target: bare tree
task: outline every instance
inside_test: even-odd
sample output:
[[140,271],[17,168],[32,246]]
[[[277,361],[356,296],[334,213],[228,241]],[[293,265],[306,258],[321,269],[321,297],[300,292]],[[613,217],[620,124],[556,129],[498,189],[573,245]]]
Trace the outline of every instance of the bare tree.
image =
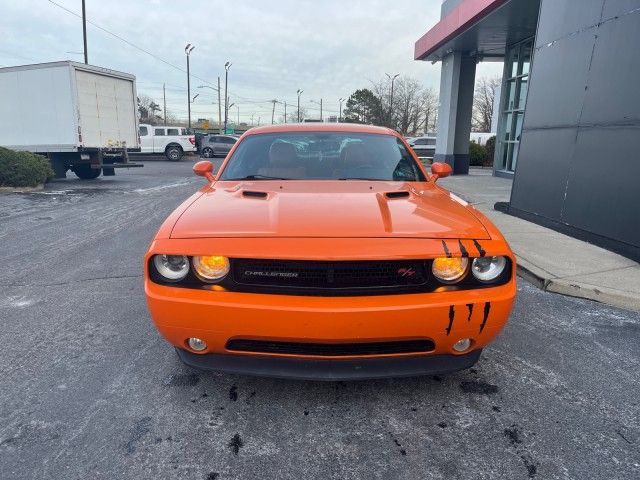
[[406,135],[414,135],[435,129],[437,117],[438,99],[437,94],[430,88],[424,88],[419,81],[411,77],[402,76],[396,79],[394,86],[393,111],[390,111],[390,92],[391,84],[389,78],[384,78],[378,82],[372,82],[372,90],[382,103],[384,125],[397,130]]
[[155,125],[162,123],[163,119],[160,114],[162,110],[159,104],[155,102],[152,98],[144,94],[140,94],[137,99],[139,118],[140,122]]
[[483,77],[478,79],[475,89],[472,122],[473,130],[479,132],[490,132],[491,128],[495,98],[499,87],[501,83],[500,77]]

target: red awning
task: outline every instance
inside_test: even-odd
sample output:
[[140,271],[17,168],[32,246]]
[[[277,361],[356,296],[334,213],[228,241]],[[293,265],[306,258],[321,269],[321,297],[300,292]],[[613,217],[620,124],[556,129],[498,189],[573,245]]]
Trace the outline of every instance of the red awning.
[[416,42],[414,57],[417,60],[437,60],[437,58],[429,58],[429,56],[449,41],[469,29],[480,20],[507,2],[509,0],[463,0],[463,2],[455,8],[422,37]]

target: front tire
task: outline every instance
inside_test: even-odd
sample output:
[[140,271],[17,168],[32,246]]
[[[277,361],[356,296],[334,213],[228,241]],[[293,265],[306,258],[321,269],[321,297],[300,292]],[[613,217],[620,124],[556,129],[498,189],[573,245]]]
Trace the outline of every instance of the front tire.
[[204,158],[213,158],[214,156],[214,151],[210,148],[208,147],[204,149],[203,150],[202,154]]
[[165,155],[168,160],[171,161],[177,162],[181,159],[183,155],[183,151],[181,147],[179,146],[169,146],[165,151]]
[[95,179],[100,176],[101,172],[100,168],[96,169],[92,168],[90,164],[81,164],[73,167],[73,171],[78,178],[85,180],[90,180]]

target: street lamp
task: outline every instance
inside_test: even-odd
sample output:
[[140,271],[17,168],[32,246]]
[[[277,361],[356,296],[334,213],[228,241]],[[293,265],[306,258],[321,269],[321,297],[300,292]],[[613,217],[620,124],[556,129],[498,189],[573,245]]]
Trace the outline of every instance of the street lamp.
[[222,121],[221,117],[221,113],[220,86],[220,77],[218,77],[218,88],[212,87],[213,86],[201,85],[197,87],[200,88],[208,88],[217,92],[218,96],[218,130],[220,134],[220,128]]
[[185,46],[185,50],[187,65],[187,84],[188,114],[188,128],[191,129],[191,105],[190,82],[190,54],[195,47],[195,46],[189,43]]
[[388,118],[389,126],[391,127],[393,111],[393,106],[394,84],[395,80],[399,75],[400,74],[396,74],[392,76],[391,75],[386,73],[385,75],[391,80],[390,100],[389,113]]
[[297,119],[299,124],[301,120],[300,113],[300,99],[301,95],[303,92],[303,90],[299,89],[297,91]]
[[340,98],[339,101],[339,116],[338,121],[341,122],[342,120],[342,106],[344,99],[345,98]]
[[225,70],[225,104],[224,127],[224,133],[226,133],[228,121],[228,72],[232,65],[229,61],[227,61],[224,66]]

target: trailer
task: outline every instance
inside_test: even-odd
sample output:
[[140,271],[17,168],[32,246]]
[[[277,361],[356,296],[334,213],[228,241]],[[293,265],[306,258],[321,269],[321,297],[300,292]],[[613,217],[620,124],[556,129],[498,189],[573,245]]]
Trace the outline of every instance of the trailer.
[[55,62],[0,68],[0,146],[16,150],[28,151],[47,156],[57,178],[64,178],[69,169],[82,179],[95,179],[102,173],[106,176],[114,175],[116,168],[127,168],[144,166],[129,161],[128,152],[140,152],[140,142],[138,134],[137,103],[135,76],[104,68],[68,61]]

